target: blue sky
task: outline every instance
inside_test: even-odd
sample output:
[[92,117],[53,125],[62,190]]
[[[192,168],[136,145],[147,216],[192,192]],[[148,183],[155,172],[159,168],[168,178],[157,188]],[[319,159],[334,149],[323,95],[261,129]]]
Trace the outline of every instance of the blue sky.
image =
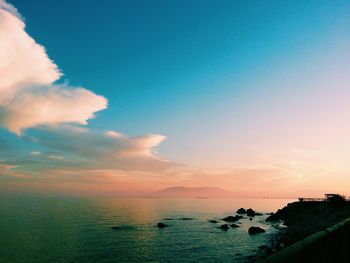
[[[239,110],[253,103],[250,93],[259,92],[259,99],[264,99],[275,87],[265,90],[259,87],[260,82],[280,74],[281,70],[294,70],[301,67],[314,52],[327,51],[332,40],[334,30],[348,14],[349,6],[345,1],[221,1],[104,1],[11,1],[26,18],[27,30],[37,41],[46,47],[49,55],[59,66],[72,84],[85,86],[109,99],[109,108],[91,122],[92,126],[102,128],[107,126],[129,134],[158,133],[166,134],[169,138],[161,147],[165,155],[174,158],[187,144],[191,152],[197,153],[194,146],[202,143],[203,137],[230,136],[222,131],[216,132],[208,124],[214,122],[217,129],[226,129],[231,117],[245,119],[244,113]],[[186,136],[198,132],[202,136]],[[226,115],[221,118],[223,110]]]
[[[350,5],[348,1],[207,1],[203,0],[181,1],[116,1],[112,0],[98,1],[69,0],[53,1],[22,1],[10,0],[25,19],[27,33],[47,50],[48,55],[65,74],[57,83],[68,83],[74,86],[82,86],[108,99],[108,109],[97,113],[97,118],[89,120],[89,127],[99,130],[114,130],[133,136],[147,134],[163,134],[168,138],[157,148],[163,157],[172,161],[200,166],[230,167],[235,163],[256,161],[270,150],[267,145],[273,140],[273,154],[306,147],[316,148],[308,140],[310,131],[322,124],[321,120],[307,130],[309,119],[304,119],[306,111],[311,112],[328,98],[331,85],[323,88],[318,85],[326,82],[318,75],[326,75],[344,62],[349,50],[349,17]],[[299,127],[305,133],[299,134]],[[11,136],[2,130],[5,136]],[[286,119],[292,120],[289,124]]]

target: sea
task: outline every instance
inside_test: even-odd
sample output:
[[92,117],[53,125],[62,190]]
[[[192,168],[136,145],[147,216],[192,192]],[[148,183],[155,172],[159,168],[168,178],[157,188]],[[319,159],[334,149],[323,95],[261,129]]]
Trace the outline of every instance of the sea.
[[[191,199],[149,198],[111,198],[101,197],[95,198],[57,197],[0,196],[0,263],[51,263],[60,262],[68,263],[79,262],[83,263],[96,262],[248,262],[249,256],[259,252],[259,246],[268,245],[270,238],[279,231],[277,226],[269,224],[264,221],[268,212],[273,212],[295,200],[279,199],[217,199],[195,198]],[[265,215],[253,217],[253,221],[247,218],[238,220],[240,227],[231,228],[227,231],[221,230],[219,226],[225,223],[219,219],[234,214],[240,207],[253,209]],[[247,229],[251,226],[258,226],[265,229],[266,233],[249,235]],[[168,226],[160,229],[155,225],[161,221]],[[211,223],[207,220],[217,220],[219,223]]]

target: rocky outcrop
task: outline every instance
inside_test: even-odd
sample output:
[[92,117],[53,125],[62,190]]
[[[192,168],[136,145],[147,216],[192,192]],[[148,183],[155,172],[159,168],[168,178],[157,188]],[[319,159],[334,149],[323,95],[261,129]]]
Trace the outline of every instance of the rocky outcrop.
[[303,202],[296,202],[290,203],[285,207],[279,210],[274,214],[267,217],[266,221],[271,222],[282,220],[284,225],[288,226],[285,230],[285,244],[289,245],[309,235],[322,230],[347,218],[350,217],[350,202],[345,202],[341,205],[335,205],[331,202],[327,201],[311,201],[309,202],[305,201]]
[[161,222],[157,224],[158,229],[159,228],[163,228],[167,227],[167,225]]
[[224,224],[219,227],[222,231],[223,230],[227,231],[229,228],[228,224]]
[[135,228],[134,226],[128,225],[123,225],[119,226],[112,226],[111,229],[116,230],[130,230]]
[[263,233],[265,232],[265,230],[259,227],[253,227],[255,226],[251,227],[248,229],[248,233],[250,234],[254,234]]
[[246,213],[248,215],[246,216],[253,217],[254,217],[256,212],[252,209],[251,208],[247,209]]
[[236,213],[239,214],[246,214],[247,211],[245,210],[247,209],[241,208],[239,209],[238,209]]
[[238,220],[243,218],[243,216],[237,215],[235,216],[228,216],[222,219],[223,221],[230,222],[234,222],[238,221]]
[[276,214],[273,213],[264,220],[267,222],[274,222],[280,220],[280,217]]

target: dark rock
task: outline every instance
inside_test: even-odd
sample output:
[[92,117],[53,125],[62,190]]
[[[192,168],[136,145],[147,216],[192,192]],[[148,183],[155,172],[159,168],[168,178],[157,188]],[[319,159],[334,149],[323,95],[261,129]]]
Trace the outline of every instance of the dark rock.
[[266,248],[266,253],[268,254],[272,254],[273,252],[271,248],[269,247]]
[[256,260],[256,255],[249,255],[248,257],[247,255],[248,262],[255,262]]
[[110,227],[114,230],[129,230],[134,229],[134,226],[127,225],[124,225],[120,226],[116,226]]
[[265,231],[265,230],[259,227],[250,227],[248,231],[249,234],[253,234],[264,233]]
[[265,219],[266,222],[275,221],[281,220],[280,219],[280,218],[277,214],[273,214],[273,213]]
[[278,251],[279,250],[284,248],[284,244],[282,243],[278,243],[276,247]]
[[236,213],[239,214],[246,214],[246,209],[242,208],[241,208],[239,209],[238,209]]
[[340,222],[345,219],[350,217],[350,201],[343,202],[342,206],[338,207],[334,207],[329,201],[302,201],[290,203],[286,206],[270,216],[265,221],[275,221],[279,223],[279,220],[283,221],[284,225],[289,227],[284,227],[280,224],[277,226],[281,228],[282,235],[279,242],[286,246],[290,245],[312,234],[325,229],[332,225]]
[[247,216],[252,217],[256,216],[255,215],[255,211],[253,209],[249,208],[248,210],[247,208],[246,214],[247,212]]
[[164,228],[168,226],[161,222],[157,224],[158,229],[159,228]]
[[346,197],[338,194],[336,194],[332,196],[327,198],[327,202],[329,202],[329,205],[332,207],[336,208],[344,206],[345,203],[346,205]]
[[231,224],[232,229],[233,228],[236,228],[241,227],[239,225],[235,224]]
[[194,218],[192,218],[182,217],[184,218],[180,218],[180,220],[194,220]]
[[254,219],[251,217],[248,219],[251,221]]
[[226,231],[230,228],[229,227],[227,224],[224,224],[219,227],[219,228]]
[[228,216],[222,219],[223,221],[230,222],[235,222],[244,217],[241,217],[243,216],[237,215],[235,216]]
[[216,220],[209,220],[210,223],[218,223],[218,221]]
[[264,214],[256,212],[255,211],[255,216],[262,216]]

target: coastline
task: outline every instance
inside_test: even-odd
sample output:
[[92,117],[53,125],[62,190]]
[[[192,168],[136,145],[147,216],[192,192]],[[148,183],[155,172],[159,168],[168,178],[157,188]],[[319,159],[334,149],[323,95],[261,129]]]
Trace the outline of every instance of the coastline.
[[310,238],[327,229],[330,229],[336,225],[346,221],[350,216],[350,202],[345,200],[337,199],[336,200],[310,201],[305,202],[301,201],[290,203],[269,216],[266,221],[272,224],[279,222],[283,223],[286,228],[281,228],[279,232],[271,239],[269,244],[261,251],[257,255],[250,257],[251,262],[254,262],[265,259],[286,247],[287,249],[302,240],[309,239],[315,239],[315,237]]
[[350,252],[348,248],[350,241],[350,218],[348,218],[328,228],[313,234],[279,251],[264,259],[256,261],[260,263],[279,263],[281,262],[286,263],[326,263],[330,262],[335,263],[346,263],[350,262]]

